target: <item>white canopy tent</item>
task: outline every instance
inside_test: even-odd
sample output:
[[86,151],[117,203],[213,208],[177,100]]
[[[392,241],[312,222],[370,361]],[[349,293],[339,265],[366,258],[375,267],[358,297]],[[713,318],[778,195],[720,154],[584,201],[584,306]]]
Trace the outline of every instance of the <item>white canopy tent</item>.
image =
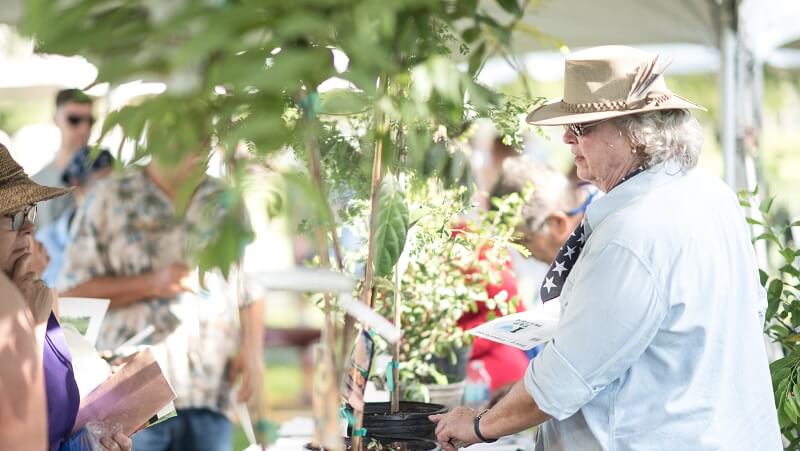
[[[721,141],[725,165],[724,172],[726,182],[735,189],[754,187],[756,183],[755,156],[761,117],[761,98],[763,86],[763,64],[774,62],[777,67],[800,67],[800,50],[778,49],[787,44],[800,46],[800,2],[793,0],[558,0],[542,0],[529,7],[514,36],[513,51],[520,56],[522,64],[548,71],[546,62],[564,59],[552,50],[563,44],[571,49],[608,44],[630,45],[659,50],[677,59],[671,73],[710,71],[718,71],[720,80]],[[483,6],[494,14],[502,14],[494,1],[485,1]]]
[[[637,46],[687,44],[695,50],[677,50],[677,65],[683,60],[695,69],[713,70],[718,67],[721,91],[721,138],[725,164],[725,179],[734,188],[752,188],[755,183],[754,172],[747,158],[755,153],[760,120],[763,63],[773,61],[779,66],[800,64],[800,14],[800,1],[789,0],[532,0],[514,35],[513,51],[520,55],[557,48],[561,42],[570,48],[576,48],[607,44],[621,44]],[[23,9],[21,0],[4,0],[0,13],[0,23],[18,24]],[[481,6],[501,18],[503,14],[495,0],[484,0]],[[788,44],[796,49],[779,52],[779,48]]]

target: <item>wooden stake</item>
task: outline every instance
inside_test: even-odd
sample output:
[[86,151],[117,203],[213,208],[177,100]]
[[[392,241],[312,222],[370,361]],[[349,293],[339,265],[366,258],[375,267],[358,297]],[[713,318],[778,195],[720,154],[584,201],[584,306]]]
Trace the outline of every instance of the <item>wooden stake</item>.
[[[375,122],[377,129],[373,161],[371,185],[371,200],[368,245],[368,254],[366,264],[366,271],[362,295],[363,301],[371,308],[373,307],[374,295],[373,285],[374,281],[375,235],[377,224],[378,196],[382,179],[382,164],[383,140],[385,131],[384,116],[382,111],[379,107],[375,113]],[[355,422],[354,430],[360,429],[363,424],[363,411],[354,410]],[[363,443],[360,436],[354,436],[352,442],[352,450],[357,451],[363,451]],[[386,77],[380,76],[378,82],[378,89],[385,94],[388,83]]]
[[[376,133],[376,139],[372,170],[371,187],[371,201],[368,246],[368,253],[366,265],[366,271],[363,292],[363,301],[372,308],[374,298],[372,291],[374,280],[374,266],[375,248],[376,244],[374,241],[377,224],[378,196],[382,179],[382,169],[383,135],[385,132],[384,115],[379,108],[375,114],[375,124],[379,129],[379,133]],[[379,89],[385,92],[387,82],[384,77],[379,77]]]
[[[395,342],[393,347],[392,374],[393,380],[393,384],[391,396],[391,414],[399,412],[400,393],[399,374],[400,346],[402,337]],[[397,266],[395,269],[394,304],[394,321],[396,329],[401,330],[400,291],[400,270]]]
[[[307,151],[310,163],[312,181],[316,187],[324,210],[330,222],[330,234],[339,271],[343,270],[343,254],[338,241],[334,214],[327,197],[327,191],[323,176],[321,158],[313,125],[314,121],[307,112],[305,116],[306,126],[306,133],[305,138]],[[328,347],[336,369],[337,382],[340,381],[340,374],[346,354],[342,353],[340,358],[336,358],[335,349],[336,326],[333,316],[333,301],[330,293],[324,293],[323,309],[325,326],[323,330],[322,340]],[[326,228],[322,225],[316,225],[314,231],[314,239],[315,247],[320,259],[320,268],[330,268],[330,260],[328,252],[328,238],[326,234]]]

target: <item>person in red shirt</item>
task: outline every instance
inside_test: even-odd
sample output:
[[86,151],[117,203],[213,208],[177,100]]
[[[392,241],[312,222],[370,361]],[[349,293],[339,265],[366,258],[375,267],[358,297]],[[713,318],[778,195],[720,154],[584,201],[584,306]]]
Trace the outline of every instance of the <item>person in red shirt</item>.
[[[524,352],[516,348],[477,337],[475,337],[469,360],[482,360],[491,379],[490,388],[493,393],[507,385],[515,382],[523,376],[528,364],[528,358]],[[500,282],[496,284],[488,284],[486,290],[489,298],[493,298],[504,290],[507,294],[509,300],[517,296],[517,283],[509,260],[500,270]],[[491,310],[487,307],[485,302],[478,301],[476,312],[468,312],[459,319],[458,324],[463,330],[468,330],[488,321],[491,312],[496,318],[503,315],[498,309]],[[524,311],[524,307],[518,302],[517,312]],[[484,254],[478,258],[485,259]]]
[[[528,364],[528,359],[524,352],[519,349],[474,336],[472,349],[468,361],[482,360],[491,379],[490,388],[492,393],[518,380],[524,373]],[[493,299],[505,290],[507,299],[512,300],[518,296],[517,282],[509,259],[496,269],[499,273],[499,284],[486,284],[486,291],[489,299]],[[504,316],[499,309],[489,309],[485,302],[477,301],[477,311],[465,313],[458,321],[457,325],[466,331],[497,317]],[[460,224],[453,229],[453,237],[466,229],[467,224]],[[479,249],[478,259],[484,262],[487,258],[486,249]],[[516,310],[511,313],[524,311],[524,307],[517,300]]]

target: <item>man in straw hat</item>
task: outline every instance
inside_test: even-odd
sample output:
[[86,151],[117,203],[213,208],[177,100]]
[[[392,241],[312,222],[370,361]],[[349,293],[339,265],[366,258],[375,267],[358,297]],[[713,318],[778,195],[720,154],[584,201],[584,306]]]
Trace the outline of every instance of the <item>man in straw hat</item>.
[[492,440],[540,424],[536,450],[782,450],[762,330],[766,304],[747,227],[733,192],[719,180],[694,171],[702,141],[701,129],[689,110],[701,107],[669,91],[662,75],[666,65],[660,58],[628,47],[604,46],[573,53],[566,58],[564,96],[534,110],[527,120],[534,125],[564,125],[563,139],[574,155],[578,175],[607,193],[588,206],[583,220],[560,250],[539,290],[544,303],[560,299],[561,321],[554,336],[528,368],[526,374],[494,408],[479,413],[464,407],[430,418],[437,423],[437,439],[447,451],[462,445]]
[[[79,392],[75,380],[69,351],[57,320],[52,311],[55,294],[30,268],[31,258],[31,244],[37,203],[69,193],[69,189],[46,187],[33,182],[13,159],[6,148],[0,144],[0,267],[2,271],[1,279],[8,278],[27,304],[32,316],[33,324],[39,344],[36,349],[43,350],[44,383],[47,402],[47,419],[49,450],[58,450],[70,437],[79,406]],[[131,449],[131,439],[121,434],[116,434],[113,438],[103,437],[100,442],[109,449]],[[13,299],[18,293],[5,293],[3,302]],[[3,365],[24,365],[26,362],[3,362]],[[7,387],[5,380],[0,386]],[[31,391],[31,396],[36,396],[35,391]]]

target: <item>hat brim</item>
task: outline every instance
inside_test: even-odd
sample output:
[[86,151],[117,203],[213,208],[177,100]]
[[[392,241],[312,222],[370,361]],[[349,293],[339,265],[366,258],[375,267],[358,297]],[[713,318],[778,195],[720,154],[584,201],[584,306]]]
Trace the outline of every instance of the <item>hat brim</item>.
[[672,94],[668,101],[657,104],[646,105],[642,108],[630,110],[616,110],[576,113],[568,111],[562,102],[562,98],[558,98],[547,102],[534,110],[527,116],[526,121],[532,125],[549,126],[582,123],[647,112],[660,110],[679,109],[698,109],[706,111],[705,108],[686,99],[677,95]]
[[7,186],[2,189],[2,200],[0,200],[0,215],[14,212],[26,206],[35,204],[71,193],[72,188],[59,188],[43,186],[31,181],[21,181],[23,182]]

